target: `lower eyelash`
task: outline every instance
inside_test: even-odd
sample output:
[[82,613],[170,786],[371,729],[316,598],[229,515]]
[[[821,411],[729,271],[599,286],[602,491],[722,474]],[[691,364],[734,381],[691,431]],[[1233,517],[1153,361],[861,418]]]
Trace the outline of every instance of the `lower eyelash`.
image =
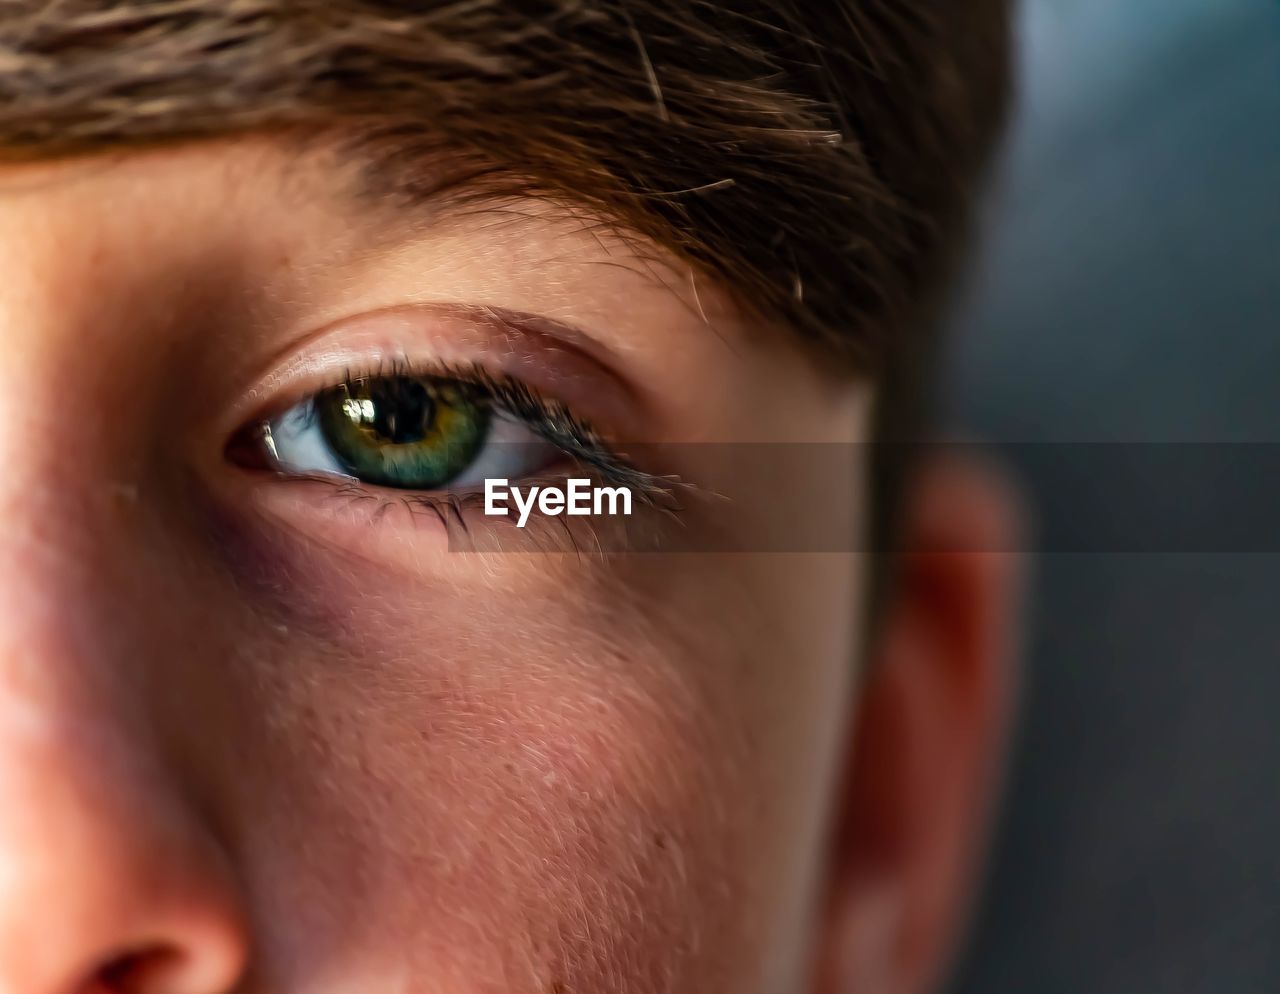
[[[356,480],[316,476],[307,479],[332,487],[334,497],[350,508],[360,507],[367,512],[371,524],[379,524],[395,510],[404,510],[413,519],[423,516],[448,532],[460,551],[478,551],[471,547],[473,523],[489,521],[512,522],[514,514],[500,519],[483,516],[484,493],[474,489],[428,493],[404,492],[393,496],[391,491],[368,488]],[[521,535],[520,546],[509,551],[596,553],[634,551],[645,541],[637,538],[633,530],[615,532],[597,519],[539,515],[531,518]],[[654,485],[632,490],[638,512],[653,512],[671,521],[679,521],[684,508],[678,496],[687,487],[673,479],[650,477]],[[569,476],[549,475],[520,481],[521,488],[562,485]],[[589,478],[590,485],[620,485],[601,478]],[[655,541],[650,539],[650,548],[655,547]]]

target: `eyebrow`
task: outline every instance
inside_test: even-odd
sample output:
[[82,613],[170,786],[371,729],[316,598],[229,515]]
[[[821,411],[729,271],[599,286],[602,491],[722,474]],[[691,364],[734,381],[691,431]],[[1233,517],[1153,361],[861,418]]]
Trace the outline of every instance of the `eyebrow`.
[[435,145],[426,150],[410,152],[393,137],[318,133],[302,135],[301,150],[320,150],[324,165],[334,164],[348,176],[351,197],[358,206],[403,218],[411,228],[437,222],[443,217],[499,215],[515,223],[525,219],[555,220],[556,213],[521,214],[519,204],[553,205],[587,230],[606,231],[627,247],[629,256],[646,261],[676,261],[672,249],[655,241],[620,214],[588,196],[586,184],[580,194],[551,188],[509,164],[486,161]]
[[[394,223],[393,241],[407,242],[446,220],[495,218],[514,226],[528,222],[554,223],[569,219],[596,239],[602,254],[596,265],[621,267],[644,276],[688,310],[709,332],[723,338],[726,331],[706,315],[698,288],[718,287],[740,308],[745,302],[741,293],[718,276],[684,259],[616,216],[608,214],[597,206],[546,190],[517,170],[500,164],[481,166],[460,156],[442,151],[421,157],[405,155],[394,141],[344,135],[328,136],[321,133],[317,144],[324,155],[335,156],[335,164],[345,175],[346,194],[357,210],[374,212]],[[600,358],[617,359],[616,353],[605,351],[597,336],[582,328],[552,319],[495,308],[491,324],[500,330],[501,323],[526,331],[542,330]],[[521,211],[521,205],[553,205],[554,211]],[[317,136],[303,137],[308,146]]]

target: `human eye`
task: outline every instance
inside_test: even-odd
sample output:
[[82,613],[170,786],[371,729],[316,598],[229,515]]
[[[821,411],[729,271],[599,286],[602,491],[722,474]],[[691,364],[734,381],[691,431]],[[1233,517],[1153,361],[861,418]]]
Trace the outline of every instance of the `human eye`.
[[486,389],[478,378],[414,374],[405,370],[351,378],[313,394],[280,415],[260,423],[261,438],[273,468],[286,474],[343,477],[381,488],[430,492],[446,487],[467,487],[489,476],[522,477],[545,468],[560,452],[530,425],[501,406],[496,390]]
[[560,464],[577,463],[609,482],[648,486],[648,478],[610,448],[598,432],[565,404],[543,396],[514,377],[494,375],[479,366],[441,366],[421,371],[399,362],[389,369],[345,373],[341,381],[317,390],[278,414],[257,420],[237,437],[234,461],[264,467],[286,477],[324,478],[387,491],[407,491],[419,496],[469,491],[491,478],[518,480],[548,473]]

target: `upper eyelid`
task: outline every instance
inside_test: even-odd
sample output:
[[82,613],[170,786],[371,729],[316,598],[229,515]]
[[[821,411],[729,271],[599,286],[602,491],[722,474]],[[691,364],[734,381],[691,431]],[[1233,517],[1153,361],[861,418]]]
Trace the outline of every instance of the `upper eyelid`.
[[499,324],[509,330],[505,338],[495,338],[495,320],[478,322],[462,314],[492,314],[495,309],[456,306],[412,305],[371,312],[356,319],[333,323],[280,354],[256,380],[256,385],[225,411],[220,430],[226,436],[250,423],[278,415],[318,391],[364,371],[393,366],[427,374],[442,366],[474,366],[521,381],[545,398],[560,401],[612,435],[638,437],[650,434],[656,412],[647,397],[615,366],[602,364],[596,357],[539,331],[517,339],[505,316]]
[[284,352],[293,351],[344,327],[372,321],[422,314],[442,322],[465,324],[487,332],[490,343],[505,340],[512,351],[519,351],[517,343],[529,344],[539,340],[548,347],[567,346],[584,354],[600,365],[616,368],[623,366],[622,357],[598,337],[579,325],[544,315],[489,304],[452,301],[437,301],[417,304],[400,304],[335,319],[327,322],[317,330],[293,342]]

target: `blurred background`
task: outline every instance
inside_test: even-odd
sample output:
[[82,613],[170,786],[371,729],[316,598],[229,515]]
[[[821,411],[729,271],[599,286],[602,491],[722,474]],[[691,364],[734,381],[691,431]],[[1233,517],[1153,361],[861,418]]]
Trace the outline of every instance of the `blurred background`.
[[[1051,448],[1109,443],[1122,460],[1163,442],[1166,453],[1244,451],[1279,457],[1280,443],[1280,4],[1273,0],[1022,0],[1020,106],[984,228],[984,241],[953,328],[948,402],[954,423],[1002,447],[1037,495],[1041,554],[1035,564],[1024,705],[1007,800],[973,943],[951,994],[1254,994],[1280,990],[1280,554],[1280,502],[1260,501],[1248,471],[1219,477],[1199,455],[1188,460],[1196,487],[1161,493],[1141,474],[1058,475]],[[1110,506],[1158,510],[1182,496],[1181,513],[1257,537],[1259,553],[1202,542],[1197,550],[1081,551],[1071,538],[1104,527]]]

